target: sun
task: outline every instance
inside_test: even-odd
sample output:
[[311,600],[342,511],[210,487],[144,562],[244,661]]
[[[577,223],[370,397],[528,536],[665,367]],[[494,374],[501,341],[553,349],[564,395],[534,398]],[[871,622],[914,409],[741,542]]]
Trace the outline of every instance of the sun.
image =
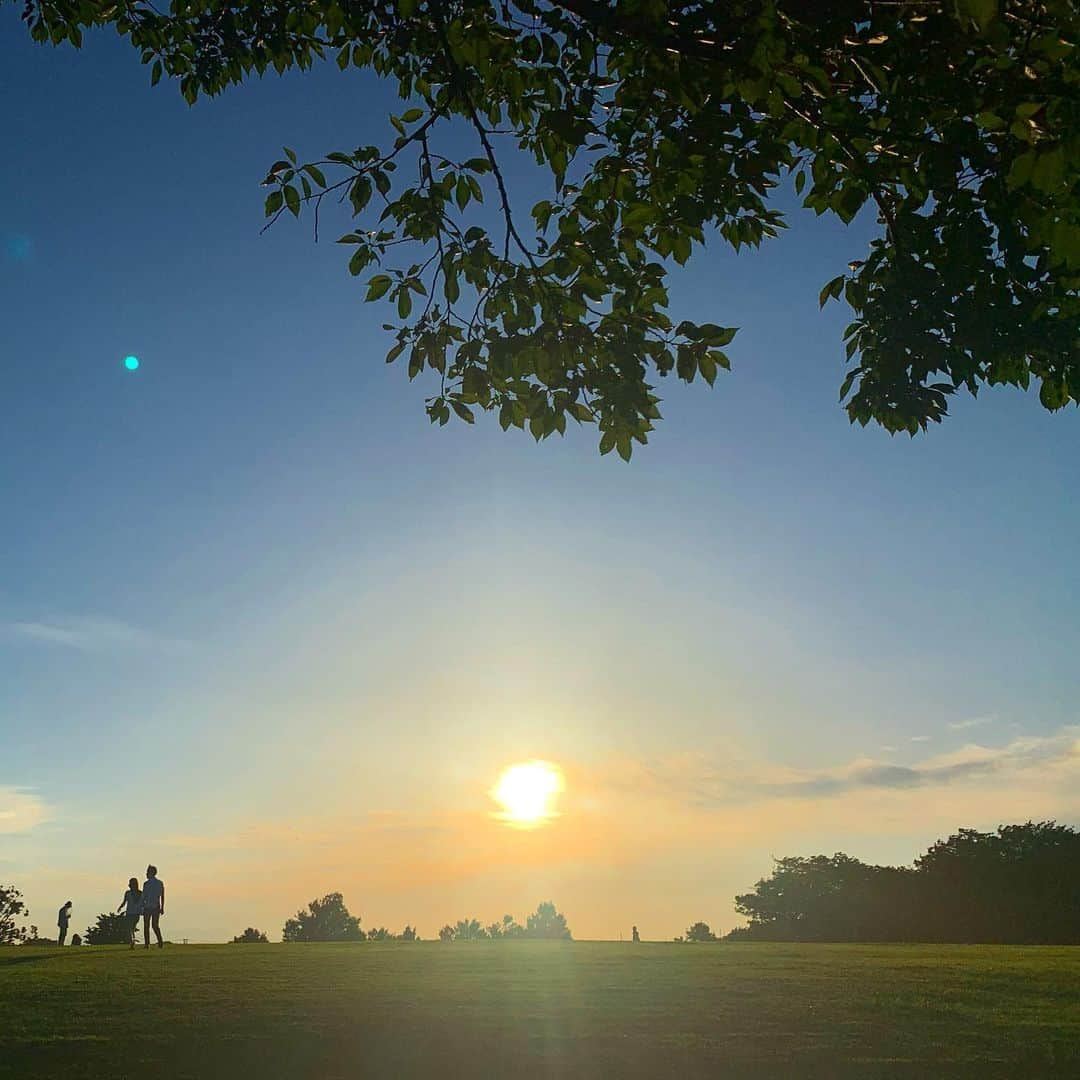
[[512,825],[529,828],[544,824],[557,816],[554,807],[555,799],[564,788],[564,780],[560,769],[555,765],[546,761],[535,760],[508,766],[489,795],[504,809],[495,816]]

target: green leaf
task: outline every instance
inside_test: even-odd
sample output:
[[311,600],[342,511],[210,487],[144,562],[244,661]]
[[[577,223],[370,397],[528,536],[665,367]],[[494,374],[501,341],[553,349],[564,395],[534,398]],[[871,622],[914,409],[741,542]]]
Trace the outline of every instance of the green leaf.
[[470,424],[474,423],[475,419],[473,414],[469,407],[462,402],[456,399],[451,399],[451,405],[455,412],[461,419]]
[[402,286],[398,289],[397,296],[397,310],[400,318],[405,319],[410,315],[412,308],[412,304],[411,293],[407,287]]
[[154,61],[151,71],[151,86],[157,85],[161,78],[163,73],[163,66],[161,60]]
[[421,119],[425,112],[420,108],[415,108],[415,107],[408,110],[402,115],[401,120],[407,124],[413,123]]
[[601,455],[605,455],[615,448],[616,442],[616,437],[615,433],[611,431],[607,431],[602,436],[599,442],[599,451]]
[[1030,179],[1035,161],[1035,155],[1033,151],[1027,151],[1014,159],[1006,177],[1006,185],[1009,190],[1014,190],[1026,184]]
[[286,206],[294,216],[298,217],[300,212],[300,197],[298,192],[295,187],[287,186],[283,188]]
[[845,275],[840,275],[829,281],[822,289],[819,295],[819,307],[824,307],[825,303],[831,298],[839,298],[843,290],[845,280]]
[[326,183],[325,177],[321,170],[315,164],[306,164],[302,169],[318,184],[325,189]]
[[698,367],[703,377],[710,386],[714,384],[717,372],[717,365],[715,360],[709,352],[698,359]]
[[271,217],[281,209],[284,201],[283,192],[279,189],[270,193],[265,200],[264,211],[266,217]]
[[373,276],[368,284],[368,290],[365,300],[370,301],[378,300],[387,293],[392,285],[392,280],[389,275],[382,274]]
[[737,334],[737,328],[726,328],[710,323],[699,325],[695,339],[710,346],[722,347],[730,343]]
[[372,261],[373,255],[369,249],[361,247],[354,252],[349,263],[349,271],[352,276],[356,276],[360,274],[365,267]]
[[974,21],[981,31],[985,31],[998,15],[998,0],[957,0],[957,7],[960,13]]
[[1054,192],[1063,185],[1065,180],[1066,166],[1065,154],[1061,147],[1057,147],[1051,150],[1038,154],[1031,172],[1031,184],[1037,189],[1046,193]]

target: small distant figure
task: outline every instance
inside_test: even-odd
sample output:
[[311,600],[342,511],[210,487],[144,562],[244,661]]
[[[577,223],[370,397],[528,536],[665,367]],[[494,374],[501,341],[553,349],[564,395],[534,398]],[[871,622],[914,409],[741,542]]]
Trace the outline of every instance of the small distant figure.
[[78,947],[82,945],[82,937],[77,933],[72,936],[71,947]]
[[159,948],[163,948],[163,938],[160,930],[159,919],[165,912],[165,891],[163,882],[157,877],[157,868],[150,864],[147,868],[147,878],[142,887],[142,908],[144,948],[149,949],[150,930],[152,926]]
[[139,887],[138,878],[132,877],[129,882],[120,905],[116,908],[118,913],[123,911],[128,922],[128,932],[130,948],[135,949],[135,938],[137,926],[140,917],[143,913],[143,894]]
[[638,929],[635,924],[632,928],[632,940],[635,944],[640,942],[640,938]]
[[70,899],[58,910],[58,946],[64,946],[69,925],[73,904]]

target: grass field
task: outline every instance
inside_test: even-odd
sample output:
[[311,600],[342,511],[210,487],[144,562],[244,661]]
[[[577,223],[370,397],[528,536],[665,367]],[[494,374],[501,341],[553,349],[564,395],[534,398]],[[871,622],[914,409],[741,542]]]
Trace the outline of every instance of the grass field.
[[208,1078],[407,1076],[568,1076],[985,1077],[1080,1076],[1080,948],[607,944],[603,943],[421,944],[175,946],[148,952],[109,948],[0,950],[0,1077]]

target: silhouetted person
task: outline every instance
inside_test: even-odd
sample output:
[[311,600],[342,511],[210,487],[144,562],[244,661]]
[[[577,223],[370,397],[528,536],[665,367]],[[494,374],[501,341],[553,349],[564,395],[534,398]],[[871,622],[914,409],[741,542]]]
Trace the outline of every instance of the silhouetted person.
[[125,892],[123,899],[116,912],[123,910],[128,923],[128,935],[131,949],[135,948],[135,935],[139,918],[143,913],[143,894],[139,887],[138,878],[129,879],[128,888]]
[[640,942],[640,938],[638,929],[635,924],[632,928],[632,940],[635,944]]
[[58,946],[64,946],[69,925],[71,912],[73,905],[72,901],[68,900],[58,911]]
[[159,949],[163,947],[163,941],[159,923],[160,916],[164,914],[165,906],[165,895],[164,884],[157,876],[157,868],[150,864],[147,868],[147,877],[142,889],[142,907],[144,948],[149,948],[150,929],[152,925]]

